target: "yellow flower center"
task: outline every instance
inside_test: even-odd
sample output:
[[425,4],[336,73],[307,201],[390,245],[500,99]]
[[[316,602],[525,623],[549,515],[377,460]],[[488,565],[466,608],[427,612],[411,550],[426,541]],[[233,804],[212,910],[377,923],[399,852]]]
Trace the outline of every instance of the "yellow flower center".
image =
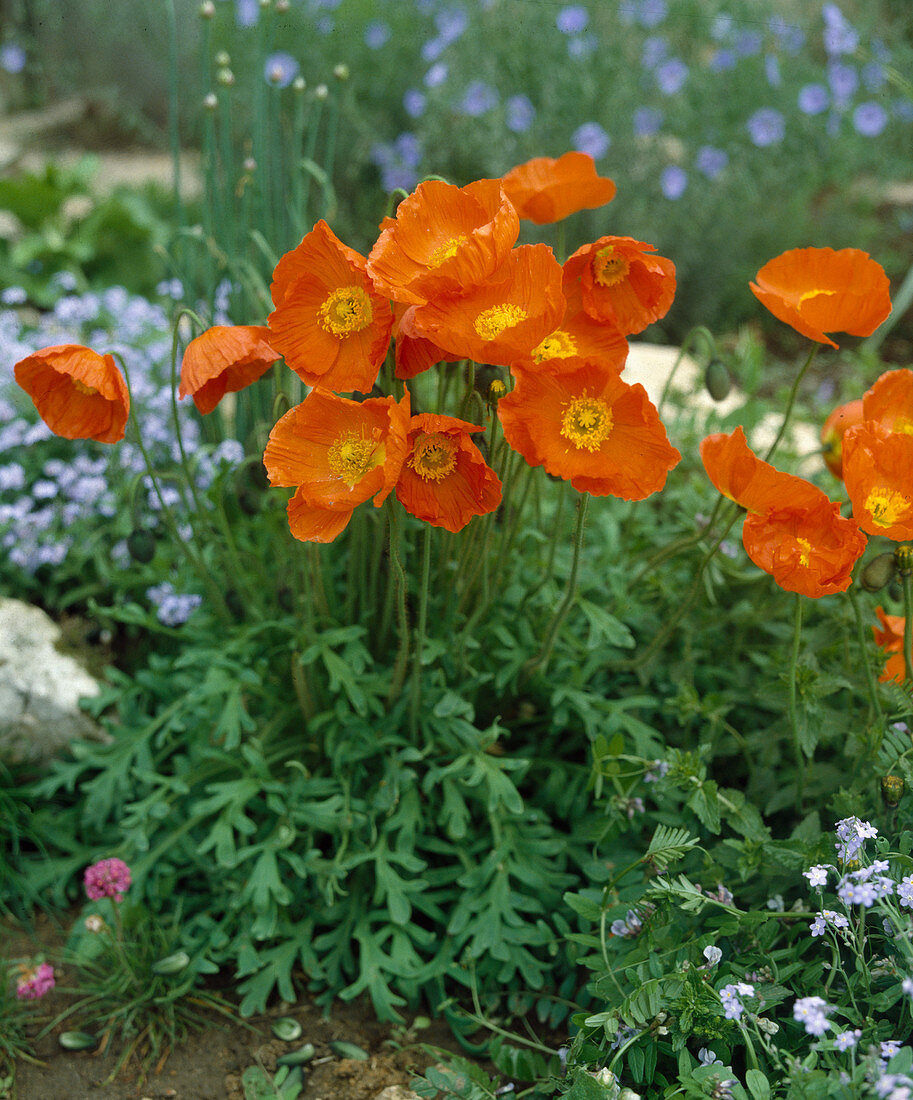
[[897,433],[913,435],[913,420],[907,417],[901,416],[896,419],[891,426],[890,430]]
[[804,567],[808,567],[810,563],[811,542],[801,537],[797,537],[796,542],[799,549],[799,562]]
[[538,364],[544,360],[569,358],[577,355],[577,345],[572,335],[564,330],[556,330],[542,341],[533,351],[533,358]]
[[805,302],[820,296],[833,296],[837,291],[820,289],[813,289],[802,294],[799,299],[798,307],[801,311],[801,308]]
[[427,262],[429,268],[436,268],[455,256],[462,245],[466,243],[468,239],[465,235],[460,235],[451,238],[436,248],[431,254]]
[[527,312],[518,305],[507,303],[495,306],[481,312],[475,319],[474,324],[475,331],[483,340],[490,341],[496,339],[505,329],[513,327],[527,318]]
[[910,508],[910,500],[902,494],[894,490],[876,487],[870,491],[865,501],[865,509],[870,512],[874,524],[884,527],[890,527],[899,521]]
[[614,425],[611,410],[602,399],[589,397],[585,394],[570,402],[565,409],[562,421],[561,435],[570,440],[578,449],[597,450],[610,433]]
[[339,435],[329,449],[327,455],[327,462],[332,472],[351,489],[370,471],[383,464],[385,457],[385,448],[384,444],[350,431]]
[[617,284],[627,276],[630,266],[628,260],[611,245],[607,245],[597,251],[592,261],[592,270],[595,281],[602,286],[610,287]]
[[72,383],[75,389],[80,393],[87,396],[92,396],[97,395],[99,391],[77,379],[73,378]]
[[354,285],[334,289],[320,307],[318,320],[321,326],[327,331],[338,337],[346,337],[351,334],[362,330],[371,324],[373,313],[372,305],[367,293],[363,288]]
[[450,436],[443,433],[423,433],[417,437],[408,464],[424,480],[440,481],[454,470],[456,464],[457,442]]

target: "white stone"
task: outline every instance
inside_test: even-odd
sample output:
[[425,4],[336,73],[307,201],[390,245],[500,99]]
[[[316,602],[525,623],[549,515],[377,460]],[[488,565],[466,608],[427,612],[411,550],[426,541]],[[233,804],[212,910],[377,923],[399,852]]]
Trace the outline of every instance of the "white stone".
[[385,1088],[375,1096],[374,1100],[420,1100],[419,1095],[404,1085],[392,1085]]
[[[708,432],[719,430],[713,421],[718,418],[727,417],[747,404],[747,397],[735,386],[723,401],[714,401],[706,391],[702,370],[693,358],[685,354],[678,363],[680,352],[679,347],[632,342],[622,377],[628,384],[642,383],[653,403],[658,406],[666,383],[672,377],[664,404],[659,410],[671,442],[679,446],[681,434],[676,422],[680,417],[684,426]],[[793,419],[787,433],[788,449],[800,458],[798,462],[790,465],[790,472],[809,474],[821,469],[821,446],[817,427]],[[748,443],[760,455],[771,445],[782,423],[782,413],[770,412],[749,433]]]
[[98,695],[101,686],[75,659],[58,651],[56,645],[61,635],[59,628],[42,610],[14,599],[0,599],[0,762],[44,764],[76,739],[103,739],[107,736],[79,707],[80,698]]

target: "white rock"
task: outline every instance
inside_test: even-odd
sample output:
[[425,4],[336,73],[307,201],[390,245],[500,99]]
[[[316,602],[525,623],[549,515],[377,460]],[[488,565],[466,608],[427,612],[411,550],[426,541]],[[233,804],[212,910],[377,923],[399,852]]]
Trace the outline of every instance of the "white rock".
[[374,1100],[420,1100],[418,1094],[405,1086],[397,1085],[393,1085],[385,1088],[375,1096]]
[[42,610],[14,599],[0,599],[0,762],[44,764],[76,739],[103,739],[107,736],[79,707],[79,699],[99,694],[100,685],[75,659],[58,651],[55,646],[61,635],[60,630]]
[[[714,401],[706,391],[702,370],[690,356],[684,356],[679,363],[680,348],[639,342],[632,342],[622,377],[628,384],[642,383],[653,403],[658,406],[666,383],[672,375],[665,403],[660,412],[671,441],[678,446],[682,433],[677,430],[676,420],[680,418],[685,425],[707,431],[719,430],[709,420],[728,416],[746,404],[746,396],[735,387],[723,401]],[[822,468],[818,430],[814,425],[792,420],[787,435],[788,449],[800,457],[798,463],[790,463],[790,472],[810,475]],[[751,432],[747,441],[760,456],[774,440],[782,422],[782,413],[770,412]]]

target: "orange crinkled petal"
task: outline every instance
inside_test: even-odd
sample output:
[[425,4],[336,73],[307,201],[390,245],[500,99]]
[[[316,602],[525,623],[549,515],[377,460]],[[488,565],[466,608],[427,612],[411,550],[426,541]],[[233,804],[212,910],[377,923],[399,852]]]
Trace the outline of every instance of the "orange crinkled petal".
[[240,391],[260,378],[281,357],[269,344],[269,329],[265,326],[213,326],[188,344],[182,360],[179,393],[180,398],[191,395],[200,413],[205,415],[213,411],[226,393]]
[[615,197],[616,187],[611,179],[597,175],[593,158],[587,153],[571,151],[558,158],[541,157],[533,159],[511,169],[502,179],[502,185],[521,218],[539,224],[556,222],[580,210],[596,208],[609,202]]

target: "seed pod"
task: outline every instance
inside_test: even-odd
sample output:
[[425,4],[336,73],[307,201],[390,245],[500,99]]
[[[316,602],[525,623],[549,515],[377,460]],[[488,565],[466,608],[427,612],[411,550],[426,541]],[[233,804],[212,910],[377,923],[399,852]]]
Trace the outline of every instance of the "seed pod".
[[329,1044],[331,1051],[341,1058],[364,1061],[369,1059],[368,1053],[361,1047],[351,1042],[345,1041],[334,1041]]
[[273,1034],[280,1040],[288,1042],[294,1041],[301,1037],[303,1028],[300,1023],[295,1019],[291,1017],[280,1017],[275,1020],[272,1025]]
[[705,388],[714,401],[723,401],[729,394],[732,387],[732,380],[728,369],[722,360],[715,358],[709,362],[705,372]]
[[96,1037],[86,1032],[74,1031],[69,1031],[60,1034],[58,1038],[59,1045],[66,1050],[78,1051],[94,1049],[98,1041]]
[[277,1065],[282,1066],[296,1066],[304,1064],[310,1061],[315,1056],[315,1048],[313,1044],[308,1042],[296,1051],[280,1056],[277,1060]]
[[887,807],[892,808],[896,807],[899,803],[904,793],[905,785],[903,778],[895,775],[887,775],[882,777],[881,782],[881,789],[882,797]]
[[875,593],[891,582],[895,573],[895,555],[892,551],[877,556],[867,563],[860,575],[859,580],[864,590]]
[[179,973],[189,965],[190,961],[189,955],[183,951],[179,951],[157,961],[152,967],[153,973],[160,975],[171,975]]
[[132,529],[126,540],[128,552],[134,561],[144,564],[151,562],[155,554],[156,546],[156,537],[150,529],[141,527]]

